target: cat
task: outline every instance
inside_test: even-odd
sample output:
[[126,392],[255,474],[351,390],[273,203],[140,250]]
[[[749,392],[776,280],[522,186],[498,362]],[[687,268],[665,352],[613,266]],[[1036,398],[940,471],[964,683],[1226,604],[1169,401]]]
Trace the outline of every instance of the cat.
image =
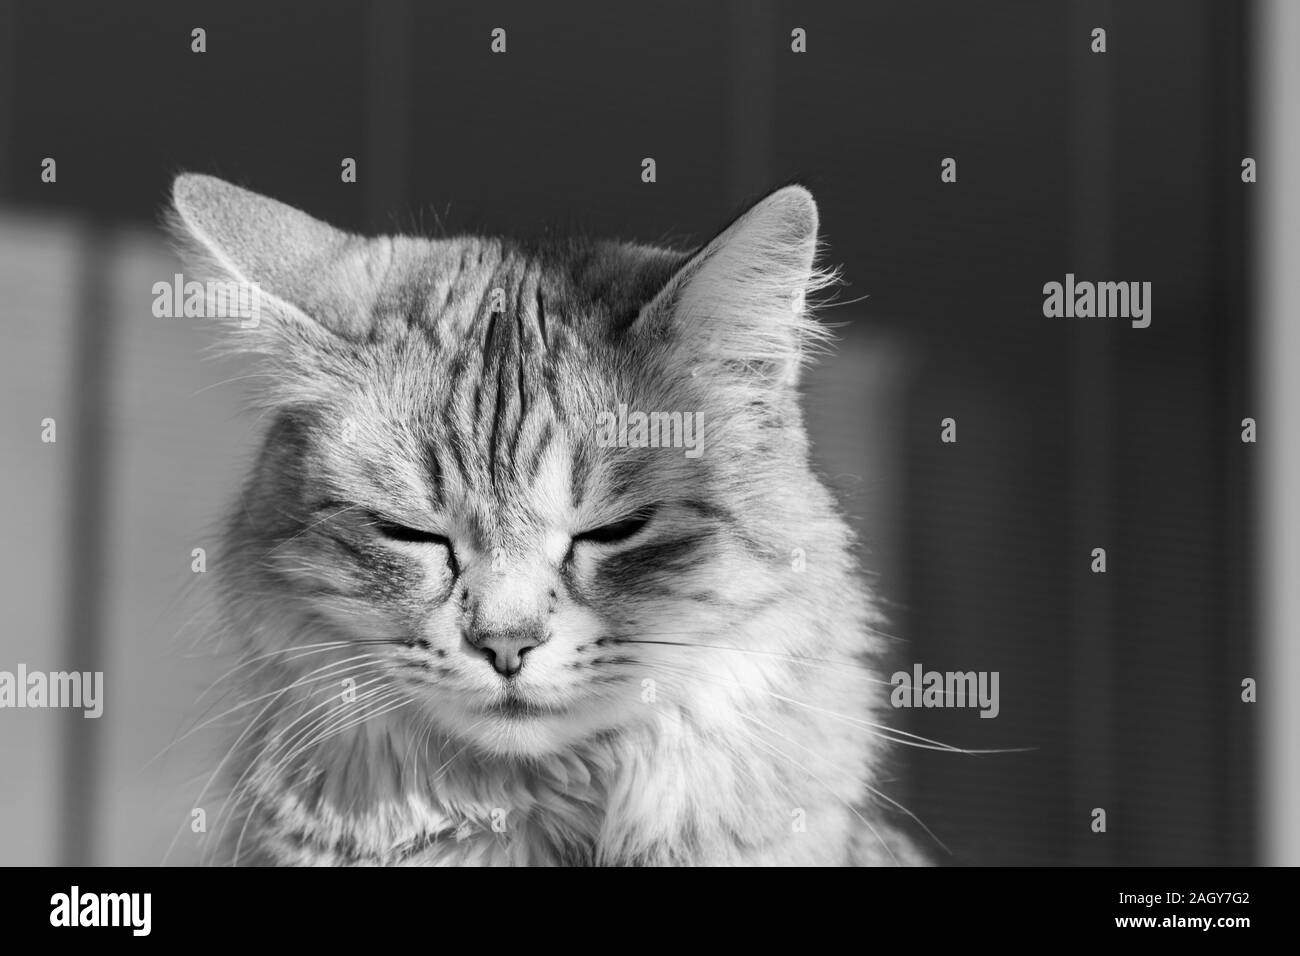
[[[290,207],[205,175],[183,174],[174,181],[169,223],[194,276],[254,287],[259,319],[223,330],[224,346],[259,363],[254,402],[269,424],[254,466],[229,516],[217,565],[223,631],[237,642],[241,726],[214,772],[231,791],[212,836],[213,862],[288,865],[926,865],[927,858],[891,819],[893,802],[880,789],[887,755],[881,715],[888,685],[873,673],[882,619],[853,559],[851,533],[811,466],[798,389],[801,367],[828,340],[810,305],[835,276],[817,265],[819,211],[809,191],[795,184],[773,191],[693,253],[616,241],[356,237]],[[698,429],[696,456],[675,439],[678,413]]]

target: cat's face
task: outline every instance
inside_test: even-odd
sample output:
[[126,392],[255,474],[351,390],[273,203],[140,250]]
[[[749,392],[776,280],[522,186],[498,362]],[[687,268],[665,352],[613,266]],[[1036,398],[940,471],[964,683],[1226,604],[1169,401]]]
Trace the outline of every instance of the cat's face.
[[434,343],[420,333],[397,347],[361,345],[348,362],[355,374],[365,367],[368,387],[305,421],[281,426],[298,431],[299,441],[279,441],[266,466],[295,477],[275,498],[293,518],[273,523],[264,545],[274,549],[267,567],[341,633],[393,641],[378,650],[388,679],[417,696],[440,723],[508,751],[542,748],[637,717],[646,671],[636,666],[640,648],[619,642],[696,626],[728,588],[715,577],[733,547],[720,491],[711,480],[709,454],[688,459],[685,448],[603,447],[595,421],[603,409],[667,409],[702,416],[703,397],[685,386],[673,397],[638,382],[639,373],[552,329],[550,350],[520,364],[519,351],[506,346],[483,367],[480,341]]
[[[380,240],[360,246],[291,210],[212,181],[177,186],[177,208],[189,231],[277,298],[255,337],[272,378],[263,396],[274,423],[231,531],[233,558],[257,569],[257,598],[304,623],[295,633],[348,642],[360,663],[354,673],[358,696],[407,706],[443,731],[495,752],[537,756],[650,717],[662,686],[686,694],[689,663],[654,654],[664,644],[717,642],[783,586],[787,550],[765,533],[762,511],[778,507],[805,458],[793,383],[801,346],[802,298],[810,284],[816,212],[802,190],[785,190],[758,206],[693,258],[612,243],[543,253],[492,240]],[[262,237],[245,238],[226,213],[211,213],[212,192],[255,205]],[[267,216],[274,220],[275,244],[265,240]]]

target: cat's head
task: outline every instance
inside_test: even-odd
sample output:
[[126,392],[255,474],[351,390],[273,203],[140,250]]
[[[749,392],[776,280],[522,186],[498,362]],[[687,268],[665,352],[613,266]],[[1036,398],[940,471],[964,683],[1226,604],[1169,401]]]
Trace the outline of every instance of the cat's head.
[[[817,512],[796,388],[800,362],[823,336],[804,303],[827,279],[815,266],[818,216],[808,191],[786,186],[755,205],[693,254],[616,242],[573,241],[536,245],[486,238],[363,238],[336,230],[292,208],[209,177],[184,174],[174,186],[174,230],[187,246],[196,278],[246,282],[257,310],[229,323],[226,342],[260,360],[256,395],[271,427],[233,517],[223,566],[227,597],[255,654],[277,655],[304,688],[336,687],[350,675],[359,702],[405,710],[489,751],[537,755],[636,722],[667,701],[689,715],[709,708],[706,647],[734,642],[739,629],[800,585],[789,559]],[[724,660],[729,677],[746,677],[744,656]],[[336,648],[328,659],[312,653],[317,644]]]

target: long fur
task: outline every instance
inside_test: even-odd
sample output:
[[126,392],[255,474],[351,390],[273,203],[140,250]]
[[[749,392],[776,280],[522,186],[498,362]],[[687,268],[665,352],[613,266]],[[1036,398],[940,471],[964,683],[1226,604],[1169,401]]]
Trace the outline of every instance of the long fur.
[[[882,783],[886,686],[872,668],[880,619],[852,557],[850,533],[810,466],[797,386],[800,365],[827,338],[809,303],[833,277],[816,267],[817,209],[806,190],[789,186],[760,202],[694,254],[605,241],[534,247],[483,237],[359,240],[278,203],[207,177],[181,176],[175,187],[173,226],[197,273],[257,283],[270,307],[257,329],[229,329],[229,348],[259,356],[268,434],[228,523],[221,568],[223,629],[240,649],[230,748],[212,775],[229,793],[214,831],[214,862],[298,864],[888,864],[925,862],[893,825]],[[610,447],[596,440],[596,421],[618,407],[698,415],[703,454],[694,459],[671,447]],[[542,638],[511,681],[495,672],[472,637],[481,629],[511,636],[526,627]],[[625,539],[583,536],[632,517],[645,524]]]

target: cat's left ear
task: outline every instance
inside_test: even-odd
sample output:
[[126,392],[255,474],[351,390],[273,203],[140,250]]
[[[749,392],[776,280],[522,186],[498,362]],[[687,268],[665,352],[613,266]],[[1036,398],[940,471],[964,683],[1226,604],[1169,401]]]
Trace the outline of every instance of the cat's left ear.
[[827,331],[807,314],[808,296],[834,281],[834,275],[816,269],[819,215],[812,195],[801,186],[787,186],[760,200],[691,257],[641,312],[632,327],[633,334],[664,344],[680,362],[693,366],[717,364],[742,372],[747,380],[760,384],[791,385],[797,381],[800,365],[810,346],[826,339]]
[[285,204],[206,175],[182,174],[173,183],[170,229],[182,246],[187,268],[195,270],[199,281],[219,280],[240,283],[256,289],[256,300],[269,326],[260,331],[308,339],[322,335],[322,330],[346,337],[363,335],[371,328],[373,309],[393,253],[390,239],[368,239],[341,231]]

